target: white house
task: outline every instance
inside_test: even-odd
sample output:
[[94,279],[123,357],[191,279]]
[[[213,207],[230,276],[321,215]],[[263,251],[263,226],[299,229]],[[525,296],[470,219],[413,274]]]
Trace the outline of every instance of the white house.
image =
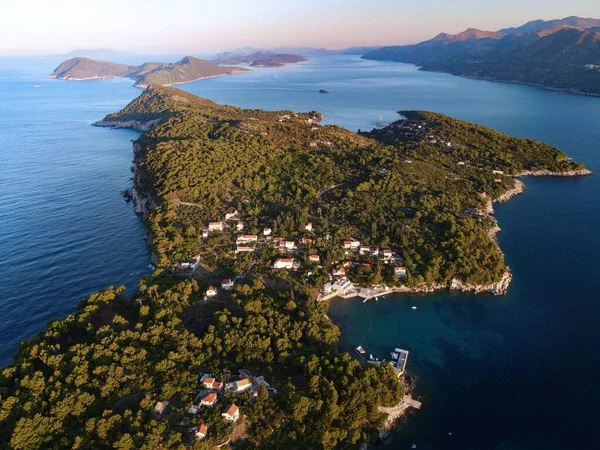
[[292,258],[278,258],[275,262],[273,266],[274,269],[293,269],[294,263],[294,259]]
[[257,235],[241,235],[237,237],[236,244],[249,243],[255,243],[259,240]]
[[346,276],[345,270],[342,266],[342,268],[334,268],[332,271],[332,275],[335,277],[340,277],[342,278]]
[[206,297],[210,298],[216,296],[218,292],[216,287],[210,285],[206,292]]
[[223,231],[224,227],[224,226],[223,222],[210,222],[208,225],[208,231]]
[[201,401],[201,406],[206,406],[213,407],[217,400],[217,394],[213,392],[206,395]]
[[204,387],[208,389],[212,389],[215,382],[215,379],[211,377],[203,379],[203,383]]
[[227,408],[222,414],[222,418],[223,416],[226,420],[233,421],[237,421],[239,417],[239,408],[234,404],[230,404]]
[[234,212],[226,213],[225,216],[225,220],[230,220],[236,218],[238,216],[238,212],[236,209]]
[[366,254],[370,252],[370,247],[365,245],[361,245],[359,251],[359,252],[361,255]]
[[199,424],[198,426],[194,428],[195,433],[195,437],[198,439],[204,439],[205,435],[206,437],[208,426],[205,424]]
[[308,223],[305,227],[305,230],[311,232],[313,231],[313,227],[312,223]]
[[235,227],[237,231],[242,231],[244,229],[244,225],[243,222],[239,221],[238,220],[235,224]]
[[360,248],[360,244],[361,245],[359,241],[351,241],[350,246],[350,248],[355,250]]
[[208,240],[209,234],[209,230],[207,229],[203,229],[202,232],[202,238],[206,240],[207,238]]
[[286,240],[284,244],[284,248],[287,250],[292,250],[296,248],[295,242],[293,241],[288,241]]
[[320,259],[319,255],[313,254],[309,256],[309,261],[318,263],[320,260]]
[[236,253],[251,252],[255,251],[254,250],[254,248],[249,246],[238,246],[236,249]]
[[235,382],[235,392],[243,392],[247,390],[252,387],[252,384],[250,380],[246,378]]
[[350,241],[344,241],[343,244],[343,248],[346,249],[350,249],[351,247],[352,242]]
[[394,268],[394,273],[399,277],[403,278],[407,276],[407,271],[406,267],[401,266],[397,266],[395,267]]
[[234,282],[230,279],[223,279],[221,283],[221,288],[224,290],[232,290],[234,286]]
[[272,232],[272,229],[267,227],[263,229],[263,235],[266,236],[270,236]]
[[393,253],[391,249],[383,249],[382,251],[382,255],[384,259],[390,259],[393,257]]

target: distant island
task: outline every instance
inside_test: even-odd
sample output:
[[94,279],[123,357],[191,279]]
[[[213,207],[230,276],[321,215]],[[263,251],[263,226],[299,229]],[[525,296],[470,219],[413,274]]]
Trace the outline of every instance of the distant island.
[[523,83],[588,95],[600,95],[600,20],[575,17],[549,21],[534,21],[517,28],[508,28],[493,32],[470,29],[455,35],[442,33],[430,40],[414,45],[385,47],[365,53],[364,59],[404,62],[420,66],[422,70],[446,72],[456,75],[498,81]]
[[134,185],[131,192],[138,212],[144,216],[156,271],[139,282],[139,291],[127,299],[123,287],[103,289],[80,303],[74,315],[49,321],[46,329],[20,346],[13,365],[4,369],[0,378],[0,447],[15,449],[87,448],[211,448],[228,444],[234,448],[297,449],[361,448],[363,444],[380,442],[380,431],[407,408],[421,405],[406,395],[404,372],[407,353],[392,348],[392,361],[361,362],[338,350],[340,331],[327,317],[327,299],[333,296],[357,296],[392,288],[399,292],[425,292],[442,289],[503,294],[511,278],[494,235],[499,231],[491,206],[521,192],[523,184],[514,178],[523,175],[579,176],[590,172],[558,149],[531,139],[521,139],[432,112],[402,111],[399,120],[382,129],[357,134],[336,126],[322,126],[320,112],[246,110],[217,104],[180,90],[154,85],[120,111],[109,115],[96,126],[135,128],[143,133],[134,143]]
[[106,48],[99,48],[95,49],[77,49],[64,53],[60,54],[48,55],[50,57],[54,57],[71,58],[76,57],[99,58],[118,58],[125,57],[130,55],[128,52],[115,50]]
[[61,63],[49,77],[73,81],[82,80],[129,77],[135,80],[135,87],[145,88],[151,85],[167,86],[185,83],[201,79],[249,71],[249,69],[238,67],[228,67],[220,66],[211,61],[197,58],[188,55],[176,63],[148,62],[141,65],[129,65],[95,60],[83,57],[75,57]]
[[212,61],[218,64],[248,64],[253,67],[280,67],[286,64],[302,62],[307,60],[303,56],[295,54],[277,53],[266,51],[260,51],[249,54],[243,54],[231,52],[224,52],[216,55]]

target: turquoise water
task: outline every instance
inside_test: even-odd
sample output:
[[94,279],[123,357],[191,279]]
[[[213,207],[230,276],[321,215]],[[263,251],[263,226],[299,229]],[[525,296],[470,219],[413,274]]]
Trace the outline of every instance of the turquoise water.
[[[527,193],[495,209],[502,229],[500,244],[515,275],[509,294],[501,298],[440,294],[425,296],[399,296],[365,304],[358,301],[333,302],[329,313],[342,329],[342,345],[347,351],[360,344],[381,358],[397,345],[410,350],[408,369],[418,380],[417,394],[424,402],[424,407],[394,439],[390,448],[481,449],[586,449],[595,447],[594,427],[600,422],[598,410],[600,367],[599,301],[596,284],[600,249],[600,180],[596,176],[579,179],[526,179]],[[0,61],[0,272],[4,278],[0,286],[0,360],[7,364],[19,341],[42,328],[48,317],[68,315],[81,297],[104,285],[125,283],[131,287],[147,269],[148,253],[141,223],[118,193],[130,184],[131,143],[137,134],[129,131],[98,129],[88,125],[122,106],[139,93],[128,79],[74,83],[46,80],[56,61]],[[423,73],[408,65],[361,60],[354,57],[336,57],[273,69],[258,69],[250,73],[199,81],[178,87],[218,102],[264,109],[320,110],[327,121],[354,129],[370,129],[382,115],[385,122],[395,120],[399,109],[430,109],[521,136],[538,138],[559,146],[600,174],[600,99],[574,96],[530,87],[464,79],[442,74]],[[329,90],[331,94],[318,94],[320,88]]]

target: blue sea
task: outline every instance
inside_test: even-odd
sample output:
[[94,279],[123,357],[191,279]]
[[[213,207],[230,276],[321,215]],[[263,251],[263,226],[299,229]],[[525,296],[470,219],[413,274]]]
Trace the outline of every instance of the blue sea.
[[[498,239],[515,276],[508,295],[501,297],[440,294],[421,296],[393,296],[364,304],[361,300],[333,301],[329,313],[342,330],[342,348],[350,351],[359,344],[381,359],[397,346],[409,350],[408,371],[417,381],[415,393],[424,407],[395,433],[389,448],[529,450],[597,448],[596,429],[600,421],[600,298],[597,285],[600,266],[600,179],[596,176],[581,178],[526,178],[526,193],[495,209],[502,231]],[[45,78],[59,62],[51,59],[0,59],[0,271],[4,279],[0,286],[0,362],[7,365],[19,342],[43,328],[48,317],[63,317],[73,311],[78,301],[101,286],[125,284],[134,290],[138,277],[148,272],[149,257],[142,224],[119,194],[130,185],[131,143],[135,132],[94,128],[91,123],[116,110],[140,93],[129,80],[65,82]],[[338,56],[310,60],[305,63],[204,80],[178,87],[218,102],[242,107],[322,111],[326,121],[353,129],[371,129],[379,120],[394,121],[401,109],[423,109],[441,112],[519,136],[541,139],[559,147],[600,174],[600,100],[532,87],[459,78],[443,74],[421,72],[409,65],[361,60],[356,57]]]

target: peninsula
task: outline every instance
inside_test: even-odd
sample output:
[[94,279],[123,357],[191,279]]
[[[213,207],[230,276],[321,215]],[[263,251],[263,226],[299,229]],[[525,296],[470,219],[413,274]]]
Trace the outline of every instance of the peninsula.
[[574,17],[559,20],[530,22],[520,27],[505,29],[494,32],[470,29],[454,35],[442,33],[430,40],[414,45],[385,47],[368,52],[362,57],[366,59],[394,61],[415,64],[423,70],[445,72],[456,75],[497,81],[512,82],[535,85],[587,95],[600,95],[600,20]]
[[189,56],[175,63],[149,62],[136,66],[95,60],[83,57],[75,57],[61,63],[49,77],[72,81],[127,77],[135,80],[135,87],[145,88],[151,85],[167,86],[185,83],[206,78],[249,71],[245,68],[219,66],[213,62]]
[[213,61],[217,64],[247,64],[253,67],[280,67],[292,63],[296,63],[306,61],[305,57],[295,54],[277,53],[266,51],[258,51],[248,55],[236,53],[226,52],[216,55]]
[[327,303],[316,301],[327,287],[340,293],[352,286],[391,286],[414,290],[462,286],[464,290],[485,289],[504,280],[507,268],[493,235],[498,231],[490,203],[507,200],[523,186],[515,177],[524,173],[572,176],[590,173],[559,150],[537,141],[517,138],[431,112],[401,111],[401,119],[385,128],[362,133],[322,124],[319,112],[263,111],[220,105],[174,88],[153,86],[119,112],[107,116],[98,126],[131,127],[144,133],[134,142],[134,197],[138,212],[144,216],[157,271],[140,281],[138,292],[126,299],[122,287],[103,290],[81,302],[75,314],[63,320],[50,320],[45,331],[21,345],[14,364],[0,372],[0,447],[16,449],[77,448],[212,448],[226,444],[260,448],[350,448],[377,441],[379,430],[408,405],[420,405],[404,394],[401,371],[389,364],[362,363],[337,349],[340,330],[326,317]]

